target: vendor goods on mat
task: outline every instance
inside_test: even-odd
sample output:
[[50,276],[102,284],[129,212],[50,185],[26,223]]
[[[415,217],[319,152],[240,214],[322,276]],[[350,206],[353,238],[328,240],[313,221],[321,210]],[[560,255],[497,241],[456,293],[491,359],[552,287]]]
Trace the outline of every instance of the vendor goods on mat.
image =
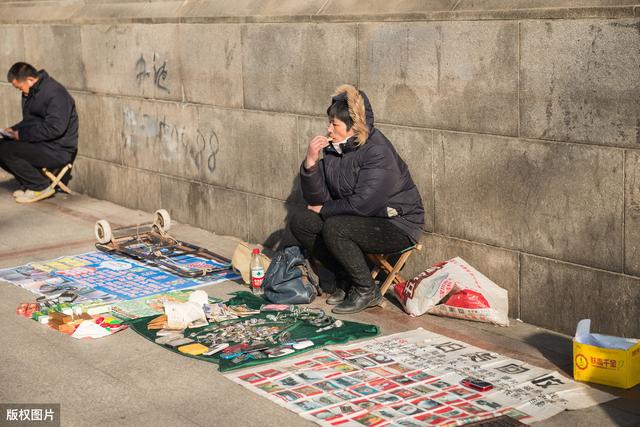
[[38,321],[37,316],[50,312],[58,312],[69,315],[74,315],[87,314],[91,316],[111,313],[111,304],[99,301],[95,302],[78,303],[58,302],[48,299],[40,301],[25,303],[21,303],[16,310],[16,314],[27,317],[31,317]]
[[231,261],[204,248],[175,239],[167,233],[171,225],[171,221],[168,211],[161,209],[155,212],[154,221],[150,223],[112,229],[108,221],[103,219],[96,222],[95,226],[96,248],[102,251],[117,253],[124,256],[143,261],[150,265],[160,267],[182,277],[197,277],[209,275],[219,271],[231,269]]
[[508,293],[460,258],[456,257],[448,261],[435,264],[409,281],[398,283],[394,288],[395,294],[403,306],[406,312],[413,316],[417,316],[427,313],[470,320],[493,323],[503,326],[508,326]]
[[256,367],[228,374],[228,378],[311,421],[324,426],[406,426],[461,425],[505,415],[527,424],[548,418],[566,409],[581,409],[613,399],[611,395],[588,387],[567,378],[557,372],[544,369],[437,334],[419,329],[383,337],[346,346],[333,346],[322,351],[276,363],[266,367]]
[[[278,359],[331,344],[343,343],[356,339],[378,335],[378,327],[371,325],[340,320],[329,316],[321,309],[304,308],[293,305],[269,304],[263,299],[248,292],[242,291],[235,293],[233,298],[223,304],[204,304],[204,311],[208,323],[204,326],[183,328],[174,328],[170,323],[170,314],[133,319],[128,321],[131,328],[148,339],[173,351],[218,364],[221,372],[254,365],[268,363]],[[190,322],[196,316],[186,319]]]
[[237,280],[240,276],[230,270],[224,270],[203,277],[193,278],[184,278],[132,259],[113,254],[101,252],[90,252],[79,255],[63,257],[48,261],[31,263],[24,266],[0,270],[0,280],[7,281],[48,299],[59,300],[58,302],[79,302],[97,300],[108,302],[123,300],[130,300],[180,289],[199,287],[228,280]]
[[[40,303],[21,303],[16,310],[16,314],[29,318],[63,333],[68,334],[76,338],[101,338],[128,328],[122,321],[110,315],[110,305],[106,304],[99,305],[93,304],[74,304],[64,303],[52,305],[44,305]],[[97,313],[105,313],[103,316]]]
[[[164,303],[168,301],[175,302],[186,302],[194,290],[177,290],[156,295],[144,297],[133,300],[122,301],[114,303],[112,307],[112,312],[119,317],[125,319],[134,319],[142,317],[157,316],[164,313]],[[218,298],[208,297],[209,302],[212,306],[221,301]]]

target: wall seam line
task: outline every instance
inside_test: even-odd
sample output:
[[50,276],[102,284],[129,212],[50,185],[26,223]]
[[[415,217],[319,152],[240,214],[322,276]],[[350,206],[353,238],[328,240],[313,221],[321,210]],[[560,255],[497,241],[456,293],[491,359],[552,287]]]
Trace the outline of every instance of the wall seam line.
[[431,133],[431,167],[432,197],[432,228],[435,233],[436,227],[436,161],[435,157],[436,143],[436,132],[432,130]]
[[298,166],[302,163],[300,159],[300,142],[301,144],[300,137],[300,125],[299,120],[300,120],[299,116],[296,116],[296,154],[297,164]]
[[245,199],[245,205],[246,209],[245,214],[246,221],[245,222],[244,239],[245,241],[249,241],[249,231],[251,227],[249,222],[251,221],[250,213],[249,200],[249,195],[248,193],[244,195]]
[[363,18],[358,20],[354,19],[354,14],[334,15],[320,15],[321,12],[299,15],[277,15],[256,17],[236,16],[221,16],[199,17],[190,16],[162,17],[145,17],[121,18],[117,23],[115,19],[105,18],[96,18],[70,17],[42,20],[21,18],[8,20],[0,20],[0,25],[87,25],[138,24],[152,25],[159,24],[255,24],[314,22],[321,23],[364,22],[428,22],[451,21],[505,21],[528,20],[556,20],[579,21],[599,19],[632,19],[637,16],[638,10],[637,6],[605,6],[553,8],[531,8],[519,9],[513,14],[496,15],[497,10],[493,9],[478,11],[458,10],[423,12],[385,13],[378,15],[367,15]]
[[518,32],[517,49],[518,49],[517,78],[517,135],[519,139],[521,136],[521,109],[520,102],[521,86],[520,73],[522,64],[521,61],[521,21],[518,21]]
[[[640,151],[640,148],[615,145],[607,145],[599,143],[586,141],[581,142],[568,140],[559,140],[531,137],[520,137],[513,135],[506,135],[477,131],[466,131],[441,128],[405,125],[395,123],[380,121],[375,122],[381,126],[392,126],[405,129],[411,129],[425,131],[431,131],[452,133],[466,135],[475,135],[499,138],[520,139],[531,141],[546,143],[560,144],[618,150],[629,150]],[[172,100],[139,97],[86,90],[70,89],[69,92],[73,94],[88,95],[97,95],[106,97],[124,99],[139,102],[156,102],[168,104],[186,104],[183,106],[203,107],[218,110],[223,110],[239,112],[249,112],[259,114],[277,114],[285,116],[300,117],[322,118],[322,115],[316,115],[300,113],[296,113],[273,110],[264,110],[247,108],[243,105],[241,108],[192,102],[181,103],[180,101]],[[0,83],[0,85],[10,86],[8,84]]]
[[360,88],[360,60],[359,41],[359,37],[360,23],[357,23],[356,26],[355,42],[356,46],[356,86],[359,90]]
[[522,320],[522,252],[518,252],[517,259],[517,268],[518,272],[517,285],[517,289],[518,293],[517,300],[518,307],[517,308],[517,319]]
[[622,205],[622,237],[621,241],[622,251],[621,250],[622,258],[621,263],[622,269],[622,273],[626,273],[627,268],[626,263],[626,197],[627,171],[626,167],[627,151],[623,149],[622,160],[622,192],[623,196]]
[[[186,94],[184,82],[184,66],[181,55],[182,55],[180,51],[178,54],[178,70],[180,78],[180,84],[181,102],[184,102],[186,99]],[[183,30],[181,25],[176,25],[175,31],[176,33],[176,38],[177,44],[179,47],[184,37],[183,34],[184,30]]]
[[244,31],[245,23],[240,26],[240,43],[241,65],[241,69],[242,91],[242,101],[241,110],[246,110],[245,105],[246,107],[246,102],[245,97],[246,99],[245,76],[245,68],[244,64],[245,60],[244,45],[245,45],[244,40]]

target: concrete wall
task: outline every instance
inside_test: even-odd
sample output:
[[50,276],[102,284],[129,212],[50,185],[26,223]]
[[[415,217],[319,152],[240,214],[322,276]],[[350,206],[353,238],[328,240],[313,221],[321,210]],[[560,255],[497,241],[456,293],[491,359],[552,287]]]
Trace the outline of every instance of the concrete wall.
[[[370,96],[379,126],[406,159],[423,196],[426,213],[424,252],[412,258],[406,274],[416,274],[434,262],[460,255],[510,293],[510,316],[570,334],[580,318],[591,317],[598,332],[640,337],[640,91],[640,12],[637,1],[464,1],[402,2],[393,9],[382,0],[363,10],[358,1],[339,1],[139,2],[85,1],[0,2],[0,69],[5,70],[16,60],[26,60],[46,69],[73,91],[81,116],[81,143],[73,184],[81,192],[143,210],[168,209],[174,218],[220,233],[273,244],[288,238],[282,231],[289,214],[302,206],[296,176],[309,139],[325,130],[324,112],[333,89],[344,82],[359,85]],[[19,118],[19,94],[9,84],[0,84],[0,120],[10,124]]]

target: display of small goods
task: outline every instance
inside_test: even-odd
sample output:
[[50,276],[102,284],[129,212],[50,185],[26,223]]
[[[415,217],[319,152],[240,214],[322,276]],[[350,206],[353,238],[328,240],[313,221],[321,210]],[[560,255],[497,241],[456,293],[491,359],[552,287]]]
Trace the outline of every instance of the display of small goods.
[[321,309],[303,308],[291,305],[266,304],[255,310],[246,305],[228,306],[221,303],[205,305],[204,309],[210,324],[197,328],[180,329],[174,330],[166,328],[166,316],[159,316],[149,321],[146,327],[150,330],[157,329],[155,342],[190,355],[201,356],[216,356],[220,359],[228,360],[233,364],[239,364],[248,361],[280,357],[313,346],[314,342],[308,338],[294,338],[292,332],[302,326],[315,328],[314,332],[319,333],[343,326],[343,322],[328,315]]
[[86,334],[82,336],[96,338],[114,333],[127,328],[126,324],[121,320],[110,315],[111,309],[111,305],[100,301],[96,302],[87,302],[79,304],[75,304],[67,302],[57,302],[49,300],[39,300],[36,302],[30,302],[20,303],[16,309],[16,314],[32,319],[42,324],[47,325],[53,329],[66,334],[73,335],[81,324],[85,322],[92,323],[102,328],[98,334]]
[[206,324],[201,324],[202,320],[190,323],[188,327],[183,329],[173,328],[170,316],[152,316],[128,321],[131,328],[148,339],[173,351],[217,364],[220,371],[228,371],[259,364],[270,363],[276,360],[330,344],[344,343],[350,340],[376,336],[379,332],[378,328],[374,325],[337,319],[329,315],[322,309],[299,305],[271,304],[248,292],[236,292],[232,298],[224,303],[204,303],[203,310],[206,316]]

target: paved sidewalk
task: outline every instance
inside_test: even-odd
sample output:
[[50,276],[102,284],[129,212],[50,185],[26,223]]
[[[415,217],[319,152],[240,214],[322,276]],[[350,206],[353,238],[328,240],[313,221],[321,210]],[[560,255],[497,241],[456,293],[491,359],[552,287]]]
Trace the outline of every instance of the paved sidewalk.
[[[33,294],[9,284],[0,283],[0,335],[2,342],[0,353],[0,403],[62,403],[62,426],[137,426],[144,425],[167,426],[310,426],[315,425],[227,380],[217,372],[214,365],[174,354],[140,337],[130,330],[99,340],[75,340],[14,313],[19,302],[33,300]],[[62,195],[31,205],[17,205],[13,200],[14,182],[0,173],[0,268],[94,250],[93,226],[96,220],[106,217],[114,225],[126,225],[150,220],[152,214],[128,209],[117,205],[79,195]],[[561,371],[571,377],[571,339],[565,336],[513,320],[510,327],[506,328],[427,315],[417,318],[410,318],[390,302],[386,308],[372,309],[348,318],[379,325],[384,335],[420,327],[543,367]],[[539,424],[545,426],[577,426],[640,425],[640,386],[627,391],[598,387],[623,398],[581,411],[564,412]],[[171,232],[175,237],[204,246],[230,257],[237,242],[236,238],[217,235],[184,224],[176,224]],[[205,288],[212,296],[225,297],[228,292],[243,289],[231,281]],[[326,308],[322,297],[313,305]]]

